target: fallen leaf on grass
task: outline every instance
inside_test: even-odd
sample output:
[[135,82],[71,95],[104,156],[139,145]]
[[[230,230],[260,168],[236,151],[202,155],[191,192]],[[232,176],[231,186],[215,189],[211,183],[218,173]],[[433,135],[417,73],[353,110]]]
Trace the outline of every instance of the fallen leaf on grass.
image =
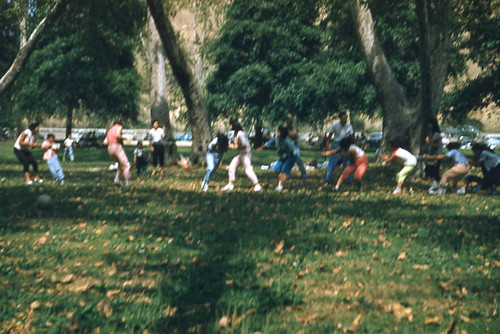
[[305,317],[299,318],[297,318],[297,320],[303,323],[307,324],[311,323],[320,316],[316,313],[313,314]]
[[169,305],[164,309],[163,313],[164,311],[164,313],[167,317],[171,317],[175,315],[177,311],[177,307],[173,307]]
[[106,293],[107,298],[112,298],[117,295],[122,291],[118,289],[114,289],[112,290],[108,290]]
[[108,269],[107,274],[109,276],[113,276],[115,275],[117,271],[116,264],[113,262],[110,268]]
[[346,329],[347,332],[356,332],[360,324],[360,323],[362,316],[360,313],[354,320],[352,324],[348,327]]
[[280,255],[283,254],[284,240],[280,241],[274,250],[274,252],[276,255]]
[[35,309],[36,309],[40,307],[40,303],[39,301],[35,301],[30,304],[30,308],[34,310]]
[[75,320],[73,320],[73,322],[65,328],[69,331],[74,331],[78,329],[79,325],[77,321]]
[[227,316],[223,316],[219,321],[219,327],[222,328],[227,327],[229,324],[229,318]]
[[57,278],[53,279],[54,281],[59,282],[65,284],[67,284],[71,282],[75,279],[75,276],[73,274],[69,274],[61,278]]
[[493,260],[491,264],[492,266],[492,267],[496,268],[500,268],[500,261]]
[[463,297],[464,296],[468,294],[466,293],[468,293],[466,288],[464,287],[460,287],[462,288],[457,288],[456,293],[459,297]]
[[98,268],[102,266],[104,263],[104,261],[99,261],[95,263],[94,262],[94,266]]
[[448,292],[452,290],[453,290],[452,281],[448,281],[450,282],[439,282],[439,286],[446,292]]
[[398,257],[397,260],[399,260],[399,261],[407,259],[407,255],[406,252],[402,252]]
[[422,265],[416,264],[411,267],[416,270],[428,270],[430,267],[430,265],[426,264]]
[[97,304],[97,308],[98,312],[102,313],[108,318],[112,315],[113,311],[113,310],[110,304],[104,300],[102,300]]
[[348,254],[348,252],[344,252],[341,250],[338,251],[334,254],[338,257],[346,257]]
[[410,307],[405,307],[399,303],[397,302],[391,304],[384,307],[385,312],[392,312],[395,316],[399,323],[403,318],[407,318],[411,323],[413,320],[412,308]]
[[425,325],[430,324],[440,324],[440,320],[438,316],[436,316],[431,318],[427,317],[425,318],[424,323]]

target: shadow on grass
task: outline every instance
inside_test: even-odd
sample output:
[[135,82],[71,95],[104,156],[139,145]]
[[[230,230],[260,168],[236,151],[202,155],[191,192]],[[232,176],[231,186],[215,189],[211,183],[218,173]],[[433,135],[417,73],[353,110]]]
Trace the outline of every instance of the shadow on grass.
[[[333,238],[324,235],[329,228],[338,229],[349,218],[369,221],[369,228],[383,229],[391,236],[405,236],[418,230],[417,242],[424,244],[437,244],[454,251],[461,245],[478,241],[487,246],[494,246],[498,239],[499,229],[497,217],[483,213],[460,215],[460,202],[445,203],[450,207],[444,210],[442,201],[422,204],[409,203],[402,198],[361,195],[348,196],[318,191],[310,194],[299,191],[303,187],[300,181],[292,182],[290,188],[298,191],[279,194],[273,192],[253,193],[244,191],[225,193],[170,189],[164,184],[149,184],[125,190],[107,186],[90,186],[88,180],[110,184],[110,173],[81,172],[75,179],[83,184],[69,184],[60,189],[55,186],[33,187],[12,186],[3,188],[0,198],[2,205],[0,223],[3,230],[16,231],[32,229],[31,222],[38,218],[61,220],[63,224],[71,225],[83,220],[105,221],[110,225],[121,228],[137,226],[136,234],[145,238],[150,235],[174,237],[174,246],[191,250],[197,255],[177,261],[174,257],[167,261],[159,255],[150,255],[144,269],[158,272],[163,277],[157,291],[166,306],[176,307],[177,311],[169,317],[158,318],[151,329],[157,332],[209,332],[214,330],[221,313],[237,311],[240,315],[253,308],[262,314],[291,305],[301,304],[302,296],[297,293],[291,278],[282,276],[281,281],[269,283],[266,278],[258,275],[257,258],[265,261],[274,256],[273,249],[281,239],[295,245],[301,254],[323,251],[354,250],[362,243],[354,237]],[[50,193],[54,202],[51,210],[41,211],[32,205],[41,192]],[[175,175],[181,182],[192,181],[192,175]],[[110,262],[120,257],[119,252],[108,255]],[[273,174],[263,178],[269,182],[274,182]]]

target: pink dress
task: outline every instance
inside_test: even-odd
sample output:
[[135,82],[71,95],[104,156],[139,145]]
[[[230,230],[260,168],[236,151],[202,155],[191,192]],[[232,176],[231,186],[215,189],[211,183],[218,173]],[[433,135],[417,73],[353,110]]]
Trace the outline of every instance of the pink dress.
[[118,138],[118,134],[122,127],[121,125],[115,123],[108,131],[106,137],[107,142],[108,146],[108,153],[112,159],[118,162],[119,166],[117,173],[115,177],[115,182],[116,184],[119,180],[120,173],[121,175],[122,173],[127,183],[130,178],[130,165],[128,159],[124,150]]

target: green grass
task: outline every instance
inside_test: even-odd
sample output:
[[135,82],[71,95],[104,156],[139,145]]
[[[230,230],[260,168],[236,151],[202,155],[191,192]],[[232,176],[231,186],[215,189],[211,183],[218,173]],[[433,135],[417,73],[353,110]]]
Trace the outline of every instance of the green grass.
[[[427,183],[419,180],[407,182],[404,195],[393,197],[395,168],[370,164],[365,179],[365,192],[358,194],[346,186],[340,194],[321,187],[325,171],[312,172],[305,182],[295,175],[282,194],[274,192],[276,181],[272,171],[261,171],[259,166],[275,159],[273,152],[254,152],[253,164],[264,188],[262,193],[251,193],[251,184],[242,171],[238,172],[235,192],[225,193],[218,191],[227,181],[227,171],[222,168],[215,173],[210,192],[202,193],[199,188],[205,169],[194,168],[187,172],[177,167],[168,167],[163,179],[145,177],[135,181],[129,190],[112,186],[113,173],[106,170],[110,163],[105,149],[76,149],[76,162],[63,164],[68,181],[63,187],[52,182],[46,164],[40,163],[44,185],[23,186],[21,170],[9,143],[0,143],[0,332],[30,331],[56,333],[70,331],[88,333],[98,329],[103,333],[135,333],[147,330],[151,333],[205,333],[222,332],[249,333],[326,333],[352,331],[368,333],[398,332],[403,333],[443,333],[453,324],[455,333],[464,330],[470,333],[499,332],[498,308],[500,283],[499,226],[500,202],[499,197],[474,195],[431,197],[426,193]],[[53,197],[53,209],[40,211],[33,204],[42,192]],[[308,160],[320,157],[318,152],[305,151],[303,156]],[[223,160],[226,164],[234,153],[229,152]]]

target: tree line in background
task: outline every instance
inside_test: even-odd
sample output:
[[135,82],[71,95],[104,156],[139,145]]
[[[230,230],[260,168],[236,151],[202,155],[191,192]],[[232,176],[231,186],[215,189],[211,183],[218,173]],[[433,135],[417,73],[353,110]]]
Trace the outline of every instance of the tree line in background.
[[[483,0],[351,0],[347,1],[303,0],[163,1],[159,0],[83,1],[24,1],[2,0],[0,4],[0,73],[6,73],[30,33],[56,4],[62,3],[64,7],[40,35],[18,78],[5,90],[0,82],[1,119],[5,122],[25,117],[43,117],[58,115],[71,121],[74,112],[78,118],[83,114],[104,120],[120,117],[132,121],[137,120],[140,91],[150,91],[151,116],[168,124],[168,100],[174,98],[163,60],[166,58],[182,94],[194,139],[193,161],[202,161],[210,135],[209,119],[213,121],[220,117],[240,116],[246,123],[259,127],[266,121],[276,123],[287,114],[293,114],[299,121],[318,125],[337,111],[350,111],[351,116],[382,115],[385,140],[396,139],[418,153],[425,136],[423,124],[440,114],[447,119],[463,120],[471,110],[491,104],[498,105],[499,31],[499,2]],[[190,60],[168,18],[181,8],[189,8],[193,11],[194,31],[194,59]],[[145,44],[150,81],[140,77],[135,66],[134,56]],[[222,18],[222,25],[214,39],[208,39],[206,33],[215,18]],[[481,66],[479,77],[464,80],[470,62]],[[201,25],[202,36],[198,34],[197,25]]]

